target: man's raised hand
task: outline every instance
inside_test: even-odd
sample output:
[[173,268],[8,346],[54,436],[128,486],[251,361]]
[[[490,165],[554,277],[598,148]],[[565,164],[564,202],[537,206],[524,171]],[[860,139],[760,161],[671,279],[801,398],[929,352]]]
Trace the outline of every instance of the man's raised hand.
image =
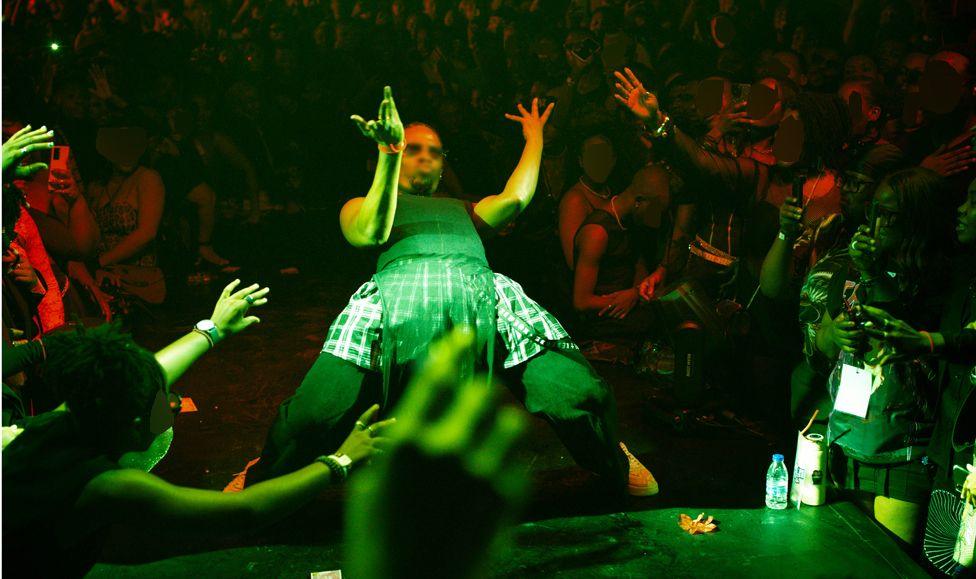
[[53,146],[54,131],[43,126],[39,129],[33,130],[27,125],[8,139],[2,146],[2,172],[4,180],[13,179],[28,179],[35,173],[47,168],[46,163],[40,162],[24,166],[19,165],[20,161],[29,154],[38,150],[50,150]]
[[554,103],[550,103],[542,113],[539,113],[538,98],[533,98],[531,105],[531,111],[527,110],[521,103],[516,104],[520,115],[515,115],[506,113],[505,118],[518,122],[522,125],[523,135],[527,142],[535,140],[542,141],[543,135],[543,129],[551,114],[554,107]]
[[378,119],[367,121],[358,115],[351,115],[351,119],[357,126],[363,135],[376,141],[379,145],[399,148],[404,142],[404,128],[396,108],[392,93],[391,87],[384,86],[384,97],[379,108]]
[[644,122],[652,121],[658,123],[659,107],[657,97],[646,89],[630,68],[625,67],[623,73],[615,70],[614,74],[618,81],[615,86],[615,99],[626,107],[636,116]]

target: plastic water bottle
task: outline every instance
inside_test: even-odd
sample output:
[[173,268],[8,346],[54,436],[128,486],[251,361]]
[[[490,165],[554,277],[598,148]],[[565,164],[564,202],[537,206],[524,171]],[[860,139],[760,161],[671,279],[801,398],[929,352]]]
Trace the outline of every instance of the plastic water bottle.
[[766,480],[766,496],[765,501],[768,508],[780,510],[788,508],[788,495],[789,477],[788,472],[784,464],[784,458],[782,454],[772,454],[772,462],[768,468]]

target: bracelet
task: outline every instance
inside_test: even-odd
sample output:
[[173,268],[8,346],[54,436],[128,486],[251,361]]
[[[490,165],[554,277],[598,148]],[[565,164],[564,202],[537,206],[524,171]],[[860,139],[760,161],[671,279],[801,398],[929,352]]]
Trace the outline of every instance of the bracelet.
[[652,131],[647,131],[645,125],[645,131],[648,136],[653,139],[661,139],[669,136],[674,125],[670,117],[665,113],[663,113],[663,118],[660,124]]
[[348,468],[341,465],[337,459],[332,455],[327,456],[323,455],[316,458],[315,461],[326,465],[332,473],[337,482],[342,482],[348,477]]
[[201,330],[197,328],[193,328],[192,331],[201,335],[205,337],[209,344],[210,349],[213,349],[215,346],[215,341],[208,332]]
[[404,150],[406,143],[402,142],[397,145],[379,145],[379,150],[384,153],[389,154],[398,154]]
[[920,331],[919,333],[923,335],[928,339],[930,346],[930,353],[933,354],[935,353],[935,348],[934,341],[930,333],[926,331]]
[[778,239],[783,241],[790,242],[794,241],[794,239],[789,237],[781,230],[778,233]]

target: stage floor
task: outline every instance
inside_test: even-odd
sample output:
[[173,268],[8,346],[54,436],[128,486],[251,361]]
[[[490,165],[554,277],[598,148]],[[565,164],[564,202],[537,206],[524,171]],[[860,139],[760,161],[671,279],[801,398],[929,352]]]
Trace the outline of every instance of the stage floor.
[[[928,576],[861,512],[846,502],[775,513],[762,507],[765,471],[772,452],[790,453],[796,433],[777,433],[759,423],[750,428],[714,427],[679,433],[655,420],[660,388],[626,368],[597,362],[596,367],[615,388],[623,440],[654,473],[661,485],[660,496],[615,502],[598,494],[589,477],[577,468],[546,424],[536,420],[520,459],[535,481],[534,496],[507,546],[491,560],[492,575],[503,577],[683,577],[715,575],[725,577],[921,577]],[[172,450],[155,472],[173,483],[220,490],[259,453],[279,402],[291,394],[317,355],[328,325],[364,276],[335,273],[266,282],[272,286],[271,302],[260,315],[263,323],[220,347],[197,364],[180,383],[179,389],[193,400],[199,411],[179,416]],[[343,569],[341,538],[343,492],[335,488],[297,515],[257,535],[204,544],[175,540],[176,550],[158,548],[159,537],[113,536],[90,577],[309,577],[310,572]],[[159,347],[208,314],[213,299],[202,293],[177,299],[164,319],[144,333],[145,344]],[[720,532],[692,537],[678,528],[678,514],[695,516],[702,511],[720,520]]]
[[[847,502],[815,508],[774,512],[764,509],[719,509],[722,532],[693,536],[681,532],[676,523],[678,513],[696,511],[700,507],[656,509],[587,516],[561,517],[520,524],[512,533],[512,541],[490,561],[490,576],[515,578],[547,576],[573,578],[596,577],[618,578],[675,577],[830,577],[929,577],[868,519]],[[342,569],[344,560],[336,541],[319,545],[280,544],[260,546],[232,547],[191,555],[177,556],[142,565],[99,564],[88,577],[280,577],[307,578],[311,572]],[[421,569],[416,577],[425,577]]]

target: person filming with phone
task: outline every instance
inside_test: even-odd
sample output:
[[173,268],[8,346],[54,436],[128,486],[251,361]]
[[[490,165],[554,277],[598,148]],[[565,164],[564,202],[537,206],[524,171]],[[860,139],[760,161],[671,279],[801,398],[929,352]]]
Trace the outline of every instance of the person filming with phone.
[[849,250],[853,267],[834,276],[828,289],[827,314],[817,336],[817,347],[826,358],[835,360],[827,385],[834,404],[827,424],[830,447],[830,476],[837,487],[867,500],[862,502],[875,519],[909,546],[917,543],[920,520],[931,489],[929,472],[921,459],[926,453],[936,416],[938,365],[925,356],[890,357],[891,346],[871,335],[867,308],[879,307],[916,327],[937,327],[943,304],[953,240],[951,225],[955,209],[946,193],[946,180],[928,169],[911,168],[888,175],[878,186],[866,221],[853,236]]

